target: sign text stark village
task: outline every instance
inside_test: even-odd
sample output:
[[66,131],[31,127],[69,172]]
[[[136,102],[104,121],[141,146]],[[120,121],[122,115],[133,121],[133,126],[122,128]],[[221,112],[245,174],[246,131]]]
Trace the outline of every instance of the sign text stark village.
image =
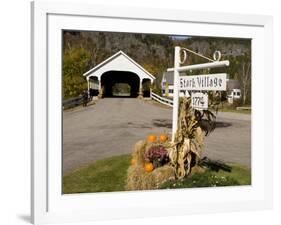
[[226,89],[226,75],[225,73],[222,73],[218,74],[201,75],[189,76],[181,76],[179,77],[180,81],[180,90],[213,90],[222,91]]

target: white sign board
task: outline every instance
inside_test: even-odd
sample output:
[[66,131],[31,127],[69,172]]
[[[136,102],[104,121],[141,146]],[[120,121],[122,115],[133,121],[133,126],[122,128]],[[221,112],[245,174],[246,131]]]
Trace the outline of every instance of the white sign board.
[[226,90],[226,75],[225,73],[222,73],[218,74],[209,74],[205,75],[185,76],[181,76],[179,77],[180,83],[180,90],[200,90],[213,91],[211,90],[218,91],[222,91]]
[[193,92],[195,93],[192,93],[191,97],[191,101],[192,107],[199,110],[208,109],[208,94],[206,94],[198,92]]

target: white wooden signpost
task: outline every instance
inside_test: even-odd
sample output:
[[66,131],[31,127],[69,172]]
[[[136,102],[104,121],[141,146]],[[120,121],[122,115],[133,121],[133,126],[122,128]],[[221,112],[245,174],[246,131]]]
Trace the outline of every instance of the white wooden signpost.
[[[212,59],[195,52],[189,49],[177,46],[175,47],[174,62],[174,68],[167,69],[167,71],[174,71],[174,85],[173,108],[173,118],[172,137],[172,141],[174,141],[178,125],[179,90],[196,91],[221,91],[226,90],[226,73],[214,74],[207,74],[191,76],[179,76],[180,72],[183,72],[193,70],[206,69],[222,67],[229,66],[229,60],[220,61],[221,57],[221,53],[219,51],[215,51]],[[197,109],[208,109],[208,95],[198,92],[196,93],[192,93],[192,106]],[[196,55],[209,61],[208,63],[199,64],[183,66],[179,66],[186,61],[188,52]],[[183,54],[183,58],[181,61],[181,52]]]

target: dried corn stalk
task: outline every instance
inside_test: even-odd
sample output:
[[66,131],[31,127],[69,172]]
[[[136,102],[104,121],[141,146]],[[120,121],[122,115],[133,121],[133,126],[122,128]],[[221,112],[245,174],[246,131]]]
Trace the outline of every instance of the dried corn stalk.
[[200,124],[205,114],[208,121],[212,122],[216,118],[210,111],[206,110],[202,112],[195,110],[191,107],[191,98],[181,98],[179,118],[178,129],[176,134],[174,143],[170,143],[170,145],[166,147],[169,152],[170,161],[175,168],[175,172],[178,179],[182,178],[189,174],[193,166],[197,165],[198,161],[201,157],[204,144],[204,134],[200,126]]

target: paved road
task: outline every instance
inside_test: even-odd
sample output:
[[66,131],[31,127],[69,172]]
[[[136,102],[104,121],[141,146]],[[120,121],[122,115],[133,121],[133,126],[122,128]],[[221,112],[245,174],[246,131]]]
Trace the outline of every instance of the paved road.
[[[65,111],[63,114],[63,169],[64,173],[81,166],[86,165],[93,161],[115,155],[126,154],[131,153],[134,143],[152,133],[170,132],[172,123],[172,110],[157,104],[133,98],[108,98],[97,101],[97,103],[86,108],[78,108],[71,111]],[[216,159],[220,159],[229,162],[240,163],[250,167],[250,138],[251,127],[250,116],[241,114],[231,113],[220,113],[218,116],[218,128],[206,138],[206,145],[205,154],[211,158]]]

